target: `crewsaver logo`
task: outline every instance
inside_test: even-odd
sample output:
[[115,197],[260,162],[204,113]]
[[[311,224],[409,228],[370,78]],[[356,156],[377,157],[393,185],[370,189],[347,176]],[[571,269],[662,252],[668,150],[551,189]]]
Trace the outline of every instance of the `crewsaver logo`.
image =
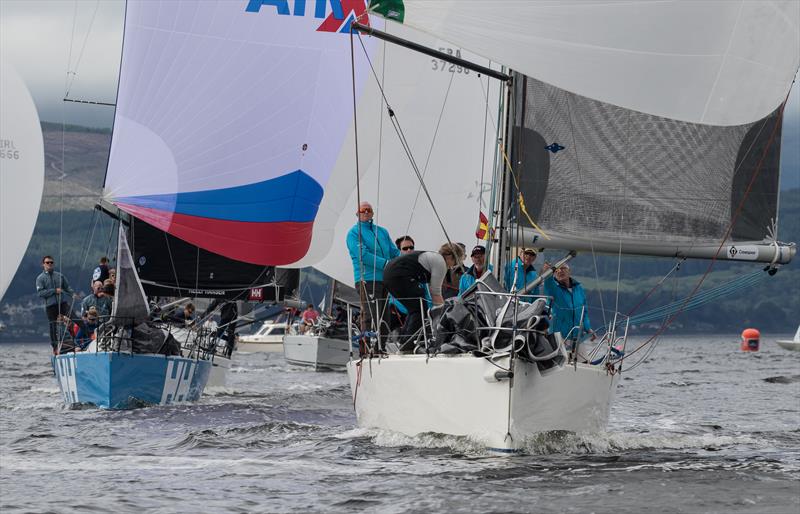
[[[324,20],[315,31],[349,33],[351,24],[357,18],[363,25],[369,25],[369,18],[367,14],[365,0],[294,0],[292,9],[290,9],[289,0],[249,0],[245,12],[260,13],[263,7],[265,11],[269,8],[275,8],[278,15],[289,16],[307,16],[307,4],[314,4],[313,17]],[[327,5],[331,6],[331,11],[326,18]]]

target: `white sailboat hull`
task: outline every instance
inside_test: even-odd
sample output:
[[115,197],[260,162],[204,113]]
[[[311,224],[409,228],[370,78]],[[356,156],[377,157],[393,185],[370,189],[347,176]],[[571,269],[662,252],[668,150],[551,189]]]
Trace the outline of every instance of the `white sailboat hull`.
[[394,355],[380,359],[350,361],[347,366],[359,427],[388,429],[412,436],[428,432],[466,436],[498,451],[512,451],[521,448],[526,438],[536,433],[557,430],[588,432],[602,430],[606,427],[619,376],[609,375],[603,367],[582,364],[554,368],[540,373],[536,365],[519,359],[514,361],[514,379],[495,380],[495,373],[509,366],[509,357],[504,357],[491,361],[469,355],[427,358],[423,355]]
[[347,340],[333,339],[319,336],[303,335],[286,335],[283,342],[284,356],[286,361],[293,364],[313,367],[316,370],[322,369],[335,370],[344,370],[350,359],[351,345]]

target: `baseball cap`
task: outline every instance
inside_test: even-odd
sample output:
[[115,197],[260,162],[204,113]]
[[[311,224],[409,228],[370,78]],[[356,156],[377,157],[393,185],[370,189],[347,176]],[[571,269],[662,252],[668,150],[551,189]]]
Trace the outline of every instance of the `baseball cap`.
[[529,253],[534,255],[535,256],[537,255],[537,251],[533,248],[527,247],[529,248],[523,248],[523,253]]
[[470,255],[473,256],[477,253],[485,254],[487,252],[486,251],[485,247],[480,245],[476,245],[472,250]]

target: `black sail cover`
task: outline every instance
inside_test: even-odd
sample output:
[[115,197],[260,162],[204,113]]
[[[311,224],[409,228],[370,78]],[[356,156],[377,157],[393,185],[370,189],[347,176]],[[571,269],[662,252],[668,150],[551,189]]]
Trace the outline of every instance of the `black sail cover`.
[[[730,223],[734,221],[728,241],[766,241],[777,214],[781,129],[779,112],[775,111],[765,118],[745,125],[717,126],[678,121],[634,111],[574,94],[528,77],[517,76],[513,117],[512,160],[530,217],[546,232],[573,238],[612,241],[641,241],[651,246],[673,246],[722,242]],[[544,237],[536,237],[536,244],[547,247],[548,243]],[[521,224],[530,227],[529,220],[522,214]]]
[[249,301],[279,301],[297,289],[299,270],[256,265],[230,259],[197,247],[131,216],[129,239],[138,273],[147,294],[151,296],[194,297],[221,298]]

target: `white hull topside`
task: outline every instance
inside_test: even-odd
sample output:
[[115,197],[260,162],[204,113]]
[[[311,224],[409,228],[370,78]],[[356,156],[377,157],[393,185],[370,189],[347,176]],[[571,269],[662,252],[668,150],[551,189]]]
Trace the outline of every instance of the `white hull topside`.
[[299,365],[310,366],[317,369],[344,370],[350,359],[351,344],[345,340],[309,335],[286,335],[283,344],[285,360],[290,363]]
[[492,360],[465,354],[453,356],[398,355],[348,362],[347,367],[359,427],[386,429],[412,436],[428,432],[468,437],[494,450],[509,451],[520,449],[527,438],[536,433],[558,430],[577,432],[597,432],[606,428],[619,374],[610,375],[603,366],[580,364],[552,368],[540,373],[535,363],[514,359],[513,379],[495,380],[495,373],[508,368],[510,358],[506,356]]

